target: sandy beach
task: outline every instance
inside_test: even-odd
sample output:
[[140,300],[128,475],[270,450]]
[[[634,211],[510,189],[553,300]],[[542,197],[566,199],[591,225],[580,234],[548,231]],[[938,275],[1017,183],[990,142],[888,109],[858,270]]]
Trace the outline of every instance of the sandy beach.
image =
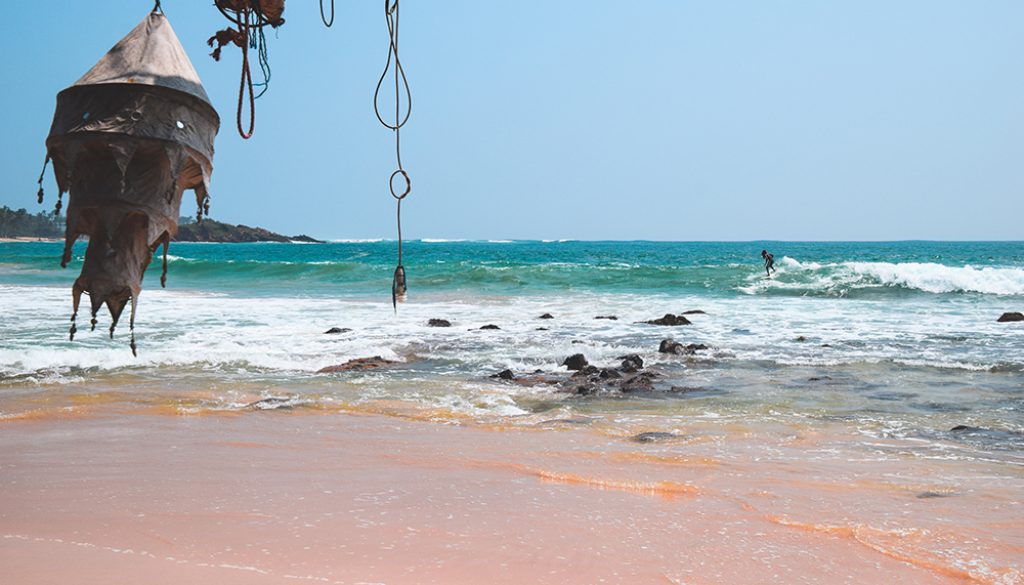
[[[614,434],[598,420],[549,420],[530,428],[452,424],[359,413],[314,414],[276,411],[238,415],[176,416],[116,413],[42,417],[4,423],[0,429],[0,566],[11,583],[390,583],[669,583],[695,585],[718,583],[1020,583],[1019,560],[1024,549],[1019,503],[1020,482],[989,485],[985,469],[966,469],[959,463],[859,462],[835,451],[847,439],[830,427],[799,432],[728,425],[714,441],[685,438],[647,443]],[[879,442],[878,449],[900,449],[900,444]]]

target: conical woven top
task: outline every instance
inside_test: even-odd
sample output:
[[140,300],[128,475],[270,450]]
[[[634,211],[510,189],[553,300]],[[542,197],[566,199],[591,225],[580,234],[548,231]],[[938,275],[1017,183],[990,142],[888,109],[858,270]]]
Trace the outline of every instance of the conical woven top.
[[165,87],[190,94],[209,104],[209,100],[196,71],[165,16],[153,11],[101,58],[74,86],[105,84],[140,84]]

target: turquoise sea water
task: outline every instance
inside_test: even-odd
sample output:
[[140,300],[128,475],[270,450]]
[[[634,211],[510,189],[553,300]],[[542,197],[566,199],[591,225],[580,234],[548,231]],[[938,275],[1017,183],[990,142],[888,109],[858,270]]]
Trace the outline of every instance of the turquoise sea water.
[[[389,295],[396,245],[393,241],[316,244],[172,244],[167,289],[160,289],[158,257],[145,278],[137,326],[139,357],[128,351],[126,324],[111,341],[104,314],[95,332],[80,331],[74,342],[67,341],[71,283],[77,275],[85,246],[77,244],[73,265],[59,269],[60,243],[0,243],[0,417],[77,392],[116,388],[125,402],[162,400],[183,408],[241,409],[260,397],[280,397],[287,406],[372,403],[443,409],[474,417],[516,418],[544,413],[654,416],[668,422],[695,415],[790,420],[847,420],[867,436],[910,436],[941,450],[953,445],[974,457],[997,455],[1024,464],[1024,324],[995,322],[1004,311],[1024,311],[1024,242],[740,243],[414,241],[405,245],[410,297],[395,313]],[[576,352],[601,367],[618,365],[620,355],[637,352],[658,376],[650,391],[628,394],[605,390],[591,396],[574,395],[573,384],[529,386],[504,383],[487,377],[507,367],[520,375],[538,371],[565,377],[562,359]],[[402,362],[400,367],[366,373],[316,374],[322,367],[375,355]],[[661,339],[709,345],[708,351],[686,358],[658,353]],[[639,322],[696,308],[703,311],[684,327],[659,327]],[[778,273],[766,279],[758,256],[763,247],[775,253]],[[451,328],[427,327],[430,318],[449,319]],[[339,335],[324,335],[330,326],[351,329]],[[951,432],[957,424],[980,430]],[[488,323],[501,329],[480,331]]]
[[[940,294],[958,295],[983,294],[1024,296],[1024,242],[931,242],[831,243],[795,242],[713,243],[534,241],[415,241],[405,243],[406,263],[414,293],[455,293],[499,295],[545,294],[574,291],[599,293],[696,294],[726,298],[753,294],[765,296],[814,296],[881,299]],[[319,245],[241,244],[174,244],[170,253],[172,288],[227,291],[258,295],[291,293],[330,296],[371,296],[387,293],[395,259],[395,242],[343,242]],[[84,254],[85,243],[77,244],[74,262],[64,271],[58,269],[59,244],[47,243],[0,244],[0,284],[65,284],[73,280]],[[776,255],[779,272],[772,282],[760,282],[760,249],[768,248]],[[160,264],[155,259],[148,276],[152,282]]]

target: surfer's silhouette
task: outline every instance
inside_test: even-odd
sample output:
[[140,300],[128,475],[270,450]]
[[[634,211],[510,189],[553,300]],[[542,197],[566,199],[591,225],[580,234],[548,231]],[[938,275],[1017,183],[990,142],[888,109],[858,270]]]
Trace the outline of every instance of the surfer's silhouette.
[[766,250],[762,250],[761,255],[764,261],[764,266],[766,271],[766,275],[770,277],[772,272],[777,271],[774,267],[774,256]]

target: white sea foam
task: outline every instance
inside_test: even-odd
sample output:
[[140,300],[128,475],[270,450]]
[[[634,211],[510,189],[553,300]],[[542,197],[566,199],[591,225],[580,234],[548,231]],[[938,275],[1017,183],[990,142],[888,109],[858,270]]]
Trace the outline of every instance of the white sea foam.
[[996,267],[950,266],[934,263],[846,262],[838,263],[819,263],[784,257],[777,263],[778,272],[770,279],[763,279],[759,274],[748,279],[750,284],[739,289],[751,294],[770,289],[801,289],[811,291],[836,291],[842,293],[850,289],[880,287],[897,287],[933,293],[967,292],[1000,295],[1024,295],[1024,268],[1008,267]]
[[[176,366],[227,371],[247,370],[311,374],[324,367],[356,358],[377,355],[394,360],[427,359],[471,376],[481,376],[508,368],[520,371],[557,368],[561,358],[581,351],[596,366],[617,365],[616,356],[636,352],[653,362],[672,359],[656,352],[660,339],[670,336],[713,346],[709,359],[772,361],[784,364],[822,364],[897,362],[973,370],[1020,362],[1021,338],[1012,329],[994,322],[1000,308],[998,297],[950,302],[937,306],[926,298],[897,304],[825,298],[736,299],[628,294],[566,294],[554,296],[412,298],[394,313],[388,299],[372,302],[349,299],[268,297],[251,298],[186,291],[145,290],[142,295],[136,329],[140,357],[133,357],[127,347],[127,323],[122,323],[113,341],[105,335],[110,318],[102,314],[96,332],[88,332],[88,316],[80,315],[75,342],[67,342],[69,304],[67,290],[54,287],[0,286],[0,321],[6,325],[0,344],[0,375],[33,376],[51,382],[55,371],[77,376],[79,369],[107,370],[136,367]],[[709,314],[692,316],[695,325],[680,329],[642,325],[637,322],[698,307]],[[452,320],[452,328],[426,327],[429,318]],[[350,333],[323,335],[324,330],[334,326],[352,328]],[[480,326],[494,322],[501,330],[479,331]],[[545,311],[556,315],[552,321],[536,319]],[[617,321],[593,319],[598,315],[618,315]]]

